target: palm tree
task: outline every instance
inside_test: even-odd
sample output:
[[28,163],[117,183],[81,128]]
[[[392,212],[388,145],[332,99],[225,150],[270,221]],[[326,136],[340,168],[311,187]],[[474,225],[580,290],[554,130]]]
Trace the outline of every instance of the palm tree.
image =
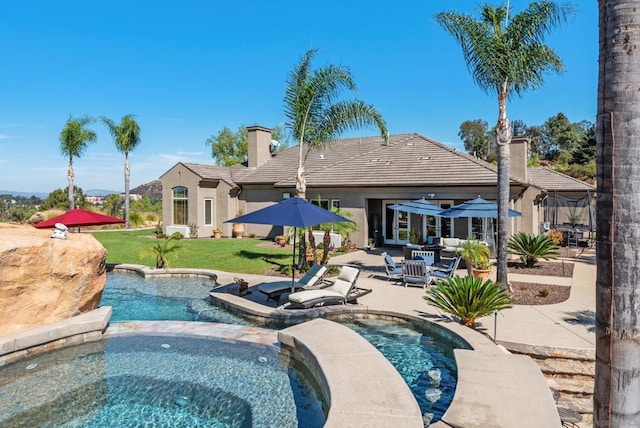
[[640,159],[638,136],[640,132],[640,94],[637,89],[640,84],[640,59],[635,48],[638,43],[637,24],[640,20],[640,10],[636,1],[622,0],[599,1],[599,72],[596,128],[597,154],[597,202],[596,249],[597,271],[596,302],[596,358],[594,408],[594,427],[625,427],[640,426],[640,414],[637,410],[640,375],[639,364],[640,344],[637,337],[640,330],[640,311],[638,269],[640,232],[638,228],[640,221],[640,193],[637,188]]
[[[299,141],[299,160],[296,179],[296,195],[305,198],[306,182],[304,175],[304,162],[312,149],[324,146],[347,130],[359,129],[364,126],[377,126],[385,143],[388,143],[388,134],[385,122],[380,113],[374,107],[359,100],[337,100],[344,88],[356,92],[356,87],[349,69],[343,66],[328,65],[311,71],[311,62],[318,50],[314,49],[306,52],[297,65],[293,68],[288,76],[284,99],[284,109],[287,122],[285,126],[289,129],[292,137]],[[306,142],[307,148],[306,154],[303,155],[303,146]]]
[[544,74],[552,71],[561,72],[564,66],[562,61],[555,51],[544,44],[544,36],[569,18],[574,12],[569,4],[557,4],[551,1],[532,2],[526,9],[508,21],[510,10],[507,5],[495,6],[487,4],[481,5],[479,20],[468,14],[459,14],[455,12],[442,12],[435,15],[435,19],[461,46],[465,61],[475,83],[487,94],[497,96],[499,113],[496,128],[496,139],[498,150],[498,231],[497,254],[497,280],[504,287],[508,286],[507,273],[507,246],[509,189],[509,166],[511,131],[506,110],[507,100],[515,94],[520,96],[527,90],[542,87]]
[[81,156],[85,150],[88,143],[97,141],[97,136],[95,132],[91,130],[85,129],[85,126],[95,120],[89,117],[77,118],[70,117],[67,121],[59,136],[61,153],[65,156],[68,156],[69,162],[67,174],[68,182],[68,202],[69,210],[74,209],[74,182],[73,159]]
[[125,193],[124,202],[125,212],[125,228],[129,228],[130,224],[129,219],[129,208],[130,204],[129,197],[130,165],[129,160],[129,154],[140,142],[140,128],[138,124],[131,113],[122,117],[121,123],[118,125],[109,118],[103,117],[101,119],[108,128],[113,137],[117,150],[125,154],[125,159],[124,173]]

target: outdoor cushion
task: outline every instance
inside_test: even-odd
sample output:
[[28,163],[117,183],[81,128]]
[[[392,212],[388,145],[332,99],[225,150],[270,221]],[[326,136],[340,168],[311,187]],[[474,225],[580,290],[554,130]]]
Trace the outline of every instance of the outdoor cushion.
[[347,303],[349,295],[355,288],[355,283],[359,274],[359,269],[348,266],[342,266],[338,277],[331,286],[323,289],[305,290],[289,295],[289,302],[295,307],[302,307],[306,308],[331,303]]

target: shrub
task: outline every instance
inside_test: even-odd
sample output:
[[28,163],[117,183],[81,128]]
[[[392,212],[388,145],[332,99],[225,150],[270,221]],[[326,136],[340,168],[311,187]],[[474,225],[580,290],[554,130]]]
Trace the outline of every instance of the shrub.
[[177,231],[176,231],[168,238],[170,239],[174,239],[179,240],[184,238],[184,236],[181,232]]
[[475,328],[477,318],[492,314],[494,310],[501,310],[511,307],[511,297],[509,293],[501,288],[500,284],[488,279],[484,281],[480,278],[455,276],[457,277],[443,279],[433,288],[427,291],[424,299],[431,305],[460,319],[460,323],[471,328]]
[[279,273],[284,275],[289,276],[291,275],[291,265],[283,265],[279,267],[278,270]]
[[132,211],[134,212],[130,212],[129,217],[129,221],[130,225],[134,227],[138,227],[142,225],[144,222],[143,216],[138,212]]
[[328,275],[338,275],[340,271],[340,268],[336,265],[328,265],[327,267],[327,271],[326,271]]
[[547,235],[557,247],[559,245],[564,242],[563,241],[563,235],[561,231],[556,229],[551,229],[548,233]]
[[191,239],[195,239],[198,238],[198,226],[194,223],[190,223],[188,224],[189,230],[189,234]]
[[549,295],[549,291],[547,288],[543,288],[538,291],[537,296],[543,298],[547,297]]
[[158,221],[158,217],[156,214],[152,213],[147,213],[145,217],[146,219],[146,221],[152,222],[156,222]]
[[527,267],[534,267],[539,258],[547,260],[558,258],[558,248],[548,236],[544,235],[535,236],[522,232],[511,237],[507,243],[508,253],[518,255]]

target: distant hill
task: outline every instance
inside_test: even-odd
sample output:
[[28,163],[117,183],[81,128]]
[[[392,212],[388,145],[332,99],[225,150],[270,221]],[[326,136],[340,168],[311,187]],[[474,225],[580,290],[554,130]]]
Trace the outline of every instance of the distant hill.
[[154,180],[152,182],[140,185],[130,190],[132,194],[148,195],[150,199],[155,200],[162,200],[162,186],[160,180]]
[[49,196],[49,193],[37,192],[25,192],[6,190],[0,190],[0,195],[8,195],[19,196],[28,198],[32,196],[34,196],[38,198],[45,199]]
[[85,196],[100,196],[102,197],[107,196],[113,194],[120,194],[123,192],[110,190],[100,189],[92,189],[84,192]]

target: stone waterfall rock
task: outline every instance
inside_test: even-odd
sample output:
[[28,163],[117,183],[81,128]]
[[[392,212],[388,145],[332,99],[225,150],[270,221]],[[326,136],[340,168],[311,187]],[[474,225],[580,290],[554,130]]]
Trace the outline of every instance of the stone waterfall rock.
[[22,331],[38,325],[55,322],[97,308],[101,298],[106,279],[106,250],[91,234],[69,233],[66,240],[51,238],[52,229],[36,229],[31,226],[20,226],[0,223],[0,335]]

